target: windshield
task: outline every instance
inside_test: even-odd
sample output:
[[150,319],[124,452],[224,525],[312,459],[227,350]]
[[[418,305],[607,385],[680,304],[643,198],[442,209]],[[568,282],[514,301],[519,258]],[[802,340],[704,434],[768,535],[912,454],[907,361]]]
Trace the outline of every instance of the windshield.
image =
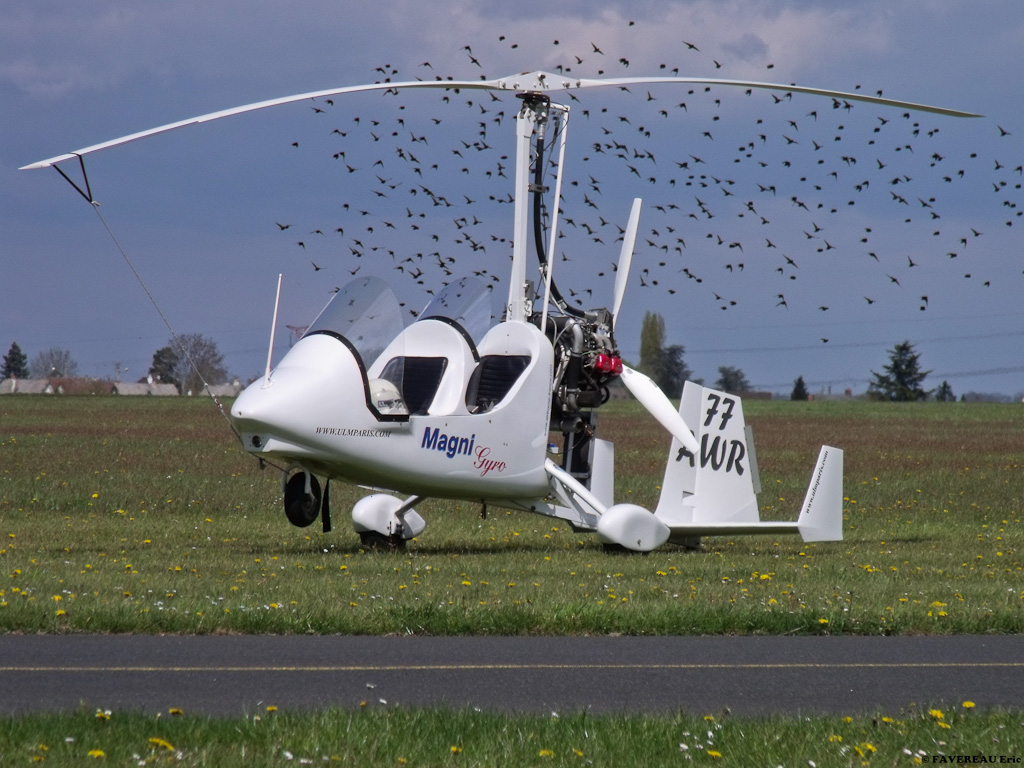
[[490,286],[477,278],[466,276],[450,283],[431,301],[420,315],[417,321],[433,317],[440,317],[455,321],[466,331],[475,344],[479,343],[490,328],[494,319]]
[[341,335],[354,346],[366,365],[372,363],[395,337],[404,329],[400,305],[391,289],[383,280],[373,277],[364,277],[351,281],[335,295],[317,317],[306,334],[326,331]]

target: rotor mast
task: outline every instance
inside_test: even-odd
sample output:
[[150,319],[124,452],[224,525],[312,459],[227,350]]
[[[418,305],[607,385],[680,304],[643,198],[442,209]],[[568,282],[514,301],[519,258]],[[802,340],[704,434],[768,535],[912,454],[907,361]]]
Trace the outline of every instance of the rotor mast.
[[543,129],[548,117],[550,99],[545,95],[532,92],[518,94],[523,103],[516,120],[517,141],[514,198],[513,253],[507,308],[507,319],[521,322],[526,320],[528,312],[526,269],[527,256],[529,183],[532,143],[534,132]]

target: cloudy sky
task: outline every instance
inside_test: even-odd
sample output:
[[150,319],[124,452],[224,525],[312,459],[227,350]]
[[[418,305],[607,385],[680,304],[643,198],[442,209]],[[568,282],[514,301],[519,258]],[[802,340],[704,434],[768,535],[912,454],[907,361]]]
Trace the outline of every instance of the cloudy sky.
[[589,307],[609,305],[614,264],[632,197],[645,199],[636,252],[618,337],[624,356],[636,360],[643,312],[660,312],[695,376],[714,382],[719,365],[739,366],[754,386],[786,394],[800,375],[813,391],[863,391],[896,342],[914,341],[932,387],[947,379],[955,392],[1024,393],[1024,260],[1021,256],[1024,142],[1024,4],[988,0],[637,2],[265,2],[87,3],[9,0],[0,6],[0,218],[0,348],[16,341],[30,357],[52,346],[68,348],[85,375],[138,379],[174,332],[206,334],[217,342],[231,371],[244,379],[262,373],[278,272],[285,274],[276,358],[290,342],[285,325],[305,325],[352,274],[385,276],[413,314],[446,279],[478,271],[504,297],[511,222],[515,98],[465,90],[361,94],[299,103],[191,127],[91,155],[85,163],[99,214],[53,170],[18,171],[29,163],[162,124],[267,98],[384,80],[497,78],[535,69],[588,77],[684,76],[788,83],[868,94],[980,113],[986,117],[963,119],[793,93],[681,85],[586,90],[571,99],[556,277],[563,293]]

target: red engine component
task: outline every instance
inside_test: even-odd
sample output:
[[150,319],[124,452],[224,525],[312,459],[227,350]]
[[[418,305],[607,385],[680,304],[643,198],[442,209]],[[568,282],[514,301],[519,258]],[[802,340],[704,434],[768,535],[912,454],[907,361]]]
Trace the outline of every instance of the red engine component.
[[603,353],[599,353],[594,362],[594,369],[599,372],[617,376],[621,374],[623,369],[621,358]]

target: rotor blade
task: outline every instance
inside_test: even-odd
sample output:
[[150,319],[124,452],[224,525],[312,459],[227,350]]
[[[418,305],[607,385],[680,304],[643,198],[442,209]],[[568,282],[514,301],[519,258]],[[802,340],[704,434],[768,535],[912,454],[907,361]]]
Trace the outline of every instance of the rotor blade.
[[365,91],[391,91],[406,88],[476,89],[519,92],[528,91],[564,91],[595,87],[624,86],[634,84],[696,84],[751,88],[819,95],[850,101],[859,101],[959,117],[981,117],[973,113],[860,94],[799,86],[752,81],[679,77],[649,77],[594,79],[568,78],[564,75],[538,71],[489,80],[461,81],[456,80],[412,81],[367,84],[322,90],[267,100],[207,114],[157,127],[60,155],[21,167],[20,171],[50,167],[67,160],[185,126],[298,101]]
[[[562,82],[562,89],[567,90],[586,87],[607,86],[619,86],[637,84],[688,84],[717,85],[819,95],[847,101],[858,101],[918,111],[922,111],[957,117],[983,117],[980,114],[946,108],[858,93],[854,93],[802,86],[753,81],[705,78],[673,77],[638,77],[636,78],[580,79],[569,82]],[[553,82],[558,78],[564,81],[565,77],[561,75],[546,74]],[[546,90],[553,90],[549,83]]]
[[623,239],[623,244],[618,262],[616,279],[614,289],[614,297],[612,309],[612,331],[615,329],[627,282],[637,233],[641,204],[641,198],[634,198],[630,215]]
[[623,365],[621,380],[626,387],[663,427],[679,440],[688,451],[695,456],[699,454],[699,445],[696,438],[671,402],[652,379],[635,370]]

